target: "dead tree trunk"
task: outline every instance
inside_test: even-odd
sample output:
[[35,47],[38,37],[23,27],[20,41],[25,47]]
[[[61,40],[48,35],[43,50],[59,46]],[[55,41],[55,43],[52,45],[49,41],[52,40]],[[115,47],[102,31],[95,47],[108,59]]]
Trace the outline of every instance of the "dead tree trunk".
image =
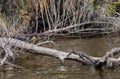
[[[8,56],[13,56],[12,53],[13,52],[9,49],[12,47],[16,47],[28,50],[31,50],[38,54],[43,54],[49,56],[56,57],[54,58],[59,58],[62,62],[63,63],[64,63],[64,59],[68,59],[77,61],[87,65],[90,65],[96,67],[106,65],[110,67],[116,66],[120,65],[120,58],[116,59],[117,58],[113,58],[113,56],[119,53],[120,53],[120,48],[115,48],[110,51],[111,52],[106,53],[106,55],[101,58],[97,57],[93,57],[88,55],[83,52],[79,51],[66,52],[60,51],[53,49],[43,47],[39,46],[29,43],[19,40],[16,39],[3,37],[4,38],[0,38],[0,48],[1,46],[4,50],[5,48],[6,53],[8,53],[8,54],[7,56],[6,54],[6,58],[4,58],[4,63],[5,61],[5,60],[7,57]],[[3,59],[2,61],[1,59],[2,62],[0,63],[3,63]]]

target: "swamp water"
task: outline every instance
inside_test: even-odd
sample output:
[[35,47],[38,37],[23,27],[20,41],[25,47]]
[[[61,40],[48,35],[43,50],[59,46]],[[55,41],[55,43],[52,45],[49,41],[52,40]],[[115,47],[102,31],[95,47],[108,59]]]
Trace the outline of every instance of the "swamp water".
[[[15,64],[19,65],[25,68],[21,69],[11,69],[9,70],[5,68],[4,69],[0,71],[0,79],[120,79],[120,69],[111,70],[107,69],[106,69],[102,71],[95,70],[93,67],[87,66],[82,65],[80,62],[78,62],[70,60],[65,60],[65,65],[66,71],[60,71],[59,69],[60,65],[60,61],[58,59],[46,56],[36,55],[29,54],[25,54],[25,56],[17,59],[15,62]],[[79,50],[83,51],[92,56],[100,56],[100,57],[104,55],[108,50],[109,52],[111,48],[106,44],[104,38],[93,38],[91,39],[59,39],[55,40],[56,45],[54,46],[53,46],[50,44],[43,45],[44,47],[48,47],[64,51],[73,50]]]

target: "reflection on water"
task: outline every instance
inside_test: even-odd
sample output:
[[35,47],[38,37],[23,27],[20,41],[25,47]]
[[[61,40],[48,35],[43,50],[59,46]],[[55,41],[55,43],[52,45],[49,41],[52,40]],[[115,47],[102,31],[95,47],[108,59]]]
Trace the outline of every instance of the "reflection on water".
[[[28,54],[23,58],[20,58],[16,60],[16,64],[24,67],[24,69],[18,69],[6,70],[6,68],[2,69],[4,70],[1,69],[0,74],[0,79],[120,79],[120,74],[119,76],[120,70],[118,69],[113,70],[108,70],[106,69],[102,71],[95,70],[93,67],[85,66],[83,65],[79,62],[67,60],[65,60],[65,64],[64,66],[66,70],[67,71],[60,71],[59,69],[60,65],[60,61],[57,59],[50,57],[44,56],[40,56]],[[96,56],[102,56],[110,49],[105,43],[103,38],[93,38],[91,39],[69,39],[71,40],[65,39],[57,39],[56,42],[55,40],[56,46],[47,45],[46,47],[54,48],[60,50],[67,51],[72,49],[73,50],[81,50],[89,54],[89,55]]]

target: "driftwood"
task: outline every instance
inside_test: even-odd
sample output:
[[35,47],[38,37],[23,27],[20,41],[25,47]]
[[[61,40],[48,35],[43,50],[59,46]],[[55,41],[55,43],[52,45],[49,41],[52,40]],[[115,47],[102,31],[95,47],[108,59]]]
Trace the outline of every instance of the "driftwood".
[[57,58],[61,60],[62,64],[64,64],[64,59],[67,59],[77,61],[82,63],[88,65],[96,67],[101,67],[105,65],[108,67],[110,67],[119,66],[120,64],[120,58],[116,59],[118,58],[113,58],[113,56],[119,54],[120,52],[120,48],[115,48],[111,50],[112,51],[106,53],[106,55],[100,58],[101,57],[93,57],[88,55],[81,51],[75,51],[65,52],[53,49],[43,47],[35,45],[31,43],[29,43],[19,40],[11,38],[3,37],[1,37],[0,40],[0,47],[2,47],[5,52],[6,52],[3,59],[0,60],[1,61],[0,64],[2,65],[7,62],[8,65],[8,63],[6,59],[9,57],[12,57],[14,60],[14,55],[11,50],[11,47],[15,47],[20,48],[27,50],[31,50],[34,51],[33,54],[36,53],[41,55],[41,54]]

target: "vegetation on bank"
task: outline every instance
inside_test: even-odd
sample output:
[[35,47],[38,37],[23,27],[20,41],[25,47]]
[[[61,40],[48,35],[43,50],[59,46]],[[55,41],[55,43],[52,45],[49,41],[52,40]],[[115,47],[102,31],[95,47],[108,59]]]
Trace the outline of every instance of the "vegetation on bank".
[[[118,0],[101,0],[103,1],[97,0],[56,0],[18,0],[1,0],[0,3],[0,23],[1,27],[4,26],[2,27],[6,26],[8,31],[9,36],[20,39],[27,40],[31,39],[32,36],[36,36],[39,37],[45,35],[50,36],[52,35],[69,36],[87,37],[97,35],[114,33],[119,31],[119,26],[118,28],[119,23],[120,9],[120,1]],[[3,35],[1,34],[1,36],[5,36]],[[5,25],[1,24],[4,23]]]

